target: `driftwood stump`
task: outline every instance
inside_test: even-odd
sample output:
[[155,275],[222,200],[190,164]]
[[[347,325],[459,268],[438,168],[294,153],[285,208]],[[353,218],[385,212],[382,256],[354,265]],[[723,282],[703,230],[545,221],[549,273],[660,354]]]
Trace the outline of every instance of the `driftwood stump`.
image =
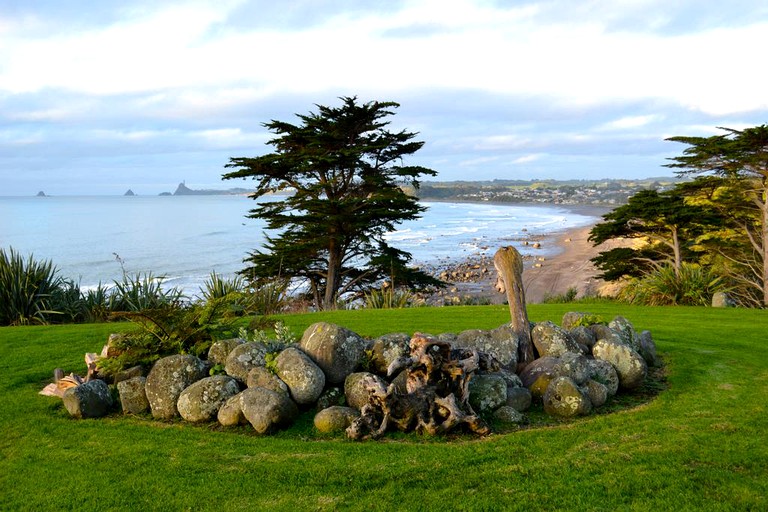
[[506,292],[511,316],[511,325],[518,338],[518,369],[522,368],[534,360],[534,353],[530,330],[530,325],[527,314],[524,289],[522,277],[523,269],[522,255],[513,247],[507,246],[499,249],[494,256],[494,265],[498,274],[497,285],[498,291],[502,293]]
[[469,403],[469,382],[473,373],[489,365],[498,369],[498,363],[480,356],[477,351],[468,349],[452,350],[450,344],[416,333],[410,341],[410,357],[398,359],[390,365],[387,375],[391,376],[406,370],[406,393],[397,390],[396,385],[392,384],[384,391],[378,388],[369,388],[369,402],[362,407],[360,416],[347,430],[348,437],[359,440],[380,438],[387,430],[416,431],[433,435],[445,432],[464,425],[469,431],[484,435],[491,431],[475,413]]

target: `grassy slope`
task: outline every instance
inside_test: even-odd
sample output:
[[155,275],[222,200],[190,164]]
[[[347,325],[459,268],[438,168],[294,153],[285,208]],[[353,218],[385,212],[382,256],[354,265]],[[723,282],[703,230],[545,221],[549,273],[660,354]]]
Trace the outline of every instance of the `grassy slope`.
[[[70,419],[58,399],[36,395],[55,367],[81,369],[83,352],[98,350],[115,325],[0,328],[0,433],[0,509],[84,508],[89,509],[294,509],[419,510],[442,509],[489,510],[575,509],[584,510],[638,509],[743,510],[768,508],[768,417],[765,399],[768,395],[768,356],[765,349],[768,314],[764,311],[720,310],[696,308],[641,308],[602,304],[577,307],[608,316],[623,314],[639,329],[650,329],[668,365],[670,388],[651,403],[619,413],[598,415],[555,426],[492,436],[483,440],[468,439],[449,441],[412,436],[392,436],[382,442],[354,443],[342,439],[306,440],[307,424],[273,437],[258,438],[245,429],[233,431],[121,417],[79,421]],[[441,332],[496,327],[509,317],[504,307],[479,307],[350,312],[289,316],[284,319],[297,333],[319,319],[338,323],[369,337],[395,331]],[[559,320],[569,305],[531,306],[531,320]]]

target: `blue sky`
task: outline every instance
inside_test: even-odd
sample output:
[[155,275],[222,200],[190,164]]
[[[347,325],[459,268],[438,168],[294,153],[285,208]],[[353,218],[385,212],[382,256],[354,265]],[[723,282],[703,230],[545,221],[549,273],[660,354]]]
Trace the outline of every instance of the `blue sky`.
[[760,60],[768,44],[768,4],[763,0],[619,0],[485,1],[429,0],[397,1],[305,0],[280,2],[259,0],[165,1],[0,0],[0,195],[33,195],[40,189],[51,195],[136,193],[151,195],[173,189],[182,180],[194,188],[247,185],[219,180],[229,158],[269,153],[264,122],[274,119],[293,121],[295,113],[308,113],[314,104],[337,105],[339,95],[401,103],[392,127],[418,131],[426,146],[408,162],[436,169],[439,180],[646,177],[672,174],[663,164],[683,148],[663,138],[676,135],[712,135],[718,126],[738,128],[768,123],[767,71]]

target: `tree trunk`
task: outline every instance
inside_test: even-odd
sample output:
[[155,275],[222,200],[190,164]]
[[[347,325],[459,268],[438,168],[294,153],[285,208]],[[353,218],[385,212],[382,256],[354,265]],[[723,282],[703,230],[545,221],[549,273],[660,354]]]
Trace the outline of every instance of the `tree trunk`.
[[341,258],[336,241],[332,237],[329,244],[328,266],[322,308],[324,310],[330,310],[335,308],[337,291],[339,287],[339,276],[341,264]]
[[671,230],[672,238],[672,244],[674,260],[674,268],[675,274],[678,279],[680,278],[682,262],[680,243],[679,239],[677,226],[672,226]]
[[762,248],[762,278],[763,300],[763,307],[768,307],[768,188],[764,188],[763,192],[762,211],[762,238],[761,242]]
[[534,360],[534,353],[530,330],[530,325],[527,314],[524,289],[522,280],[523,264],[521,254],[513,247],[509,246],[500,248],[494,255],[494,265],[498,274],[497,288],[502,292],[506,291],[511,317],[511,325],[518,338],[518,367],[522,368]]

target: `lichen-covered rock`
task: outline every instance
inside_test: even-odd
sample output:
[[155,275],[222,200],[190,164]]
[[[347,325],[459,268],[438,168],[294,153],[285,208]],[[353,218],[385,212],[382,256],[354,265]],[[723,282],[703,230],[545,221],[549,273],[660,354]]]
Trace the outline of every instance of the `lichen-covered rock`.
[[589,414],[592,409],[592,405],[588,397],[573,380],[567,377],[560,376],[551,381],[543,397],[544,408],[545,412],[553,416],[570,417]]
[[282,381],[279,377],[271,372],[265,367],[260,366],[251,369],[248,374],[246,381],[246,387],[262,387],[277,392],[289,394],[289,389],[286,383]]
[[469,389],[469,402],[476,413],[483,413],[492,411],[506,404],[507,397],[507,383],[501,375],[495,374],[486,374],[482,375],[476,375],[470,380]]
[[661,362],[657,354],[656,346],[650,331],[645,330],[640,333],[638,338],[639,340],[639,353],[650,367],[656,367],[661,365]]
[[282,427],[287,426],[298,416],[298,409],[295,403],[284,394],[258,387],[253,387],[245,390],[239,394],[241,411],[246,420],[250,423],[258,434],[269,434]]
[[230,426],[243,425],[249,423],[242,412],[241,398],[240,393],[229,398],[220,408],[217,414],[217,419],[222,426]]
[[573,329],[578,326],[587,326],[586,321],[590,318],[595,316],[591,313],[581,312],[568,312],[564,314],[562,320],[561,325],[564,330],[569,331]]
[[541,357],[551,356],[552,357],[558,357],[567,352],[581,353],[577,343],[570,337],[569,333],[552,322],[546,321],[537,323],[531,331],[531,336],[533,344]]
[[551,380],[555,377],[554,368],[558,361],[557,357],[542,357],[535,360],[524,368],[520,375],[521,380],[523,384],[531,393],[534,398],[541,398],[545,392]]
[[275,360],[276,374],[288,387],[291,396],[297,404],[308,404],[316,402],[322,393],[326,382],[326,377],[320,367],[314,363],[307,354],[294,347],[289,347],[279,353]]
[[560,356],[554,368],[555,375],[560,376],[566,376],[572,379],[578,385],[584,384],[590,377],[588,361],[584,354],[568,352]]
[[506,405],[511,407],[520,412],[524,412],[530,408],[532,401],[532,394],[526,387],[517,387],[513,388],[507,387],[507,398]]
[[644,359],[633,349],[627,345],[613,341],[603,340],[599,340],[593,348],[593,354],[595,358],[607,361],[613,365],[618,375],[620,387],[624,389],[634,389],[641,385],[647,376],[647,365]]
[[346,405],[346,400],[344,392],[342,388],[334,386],[326,388],[318,399],[315,408],[318,412],[324,409],[334,406],[341,406]]
[[711,306],[714,308],[727,308],[736,307],[736,302],[725,292],[715,292],[712,297]]
[[600,324],[595,324],[588,327],[588,328],[594,335],[596,340],[601,340],[601,339],[623,343],[623,338],[616,332],[612,329],[606,325]]
[[590,379],[598,382],[606,386],[608,397],[613,396],[617,393],[619,386],[619,377],[613,365],[607,361],[596,359],[588,360],[590,375]]
[[134,366],[127,369],[120,371],[116,373],[113,380],[113,384],[117,384],[124,381],[137,377],[144,376],[144,371],[142,366]]
[[122,410],[124,414],[141,414],[149,411],[150,406],[146,396],[145,389],[146,377],[140,376],[118,382],[117,387],[120,399]]
[[332,433],[345,431],[360,414],[358,410],[350,407],[336,406],[332,406],[318,412],[314,418],[314,427],[321,433]]
[[227,374],[242,383],[246,383],[248,374],[250,370],[258,366],[265,366],[265,358],[267,351],[266,347],[259,343],[251,342],[236,345],[227,356],[225,364],[225,370]]
[[213,367],[218,364],[225,365],[227,360],[227,358],[234,348],[247,342],[240,338],[232,338],[230,339],[218,340],[211,345],[208,352],[208,360]]
[[607,387],[601,383],[590,379],[584,384],[582,391],[586,393],[589,398],[593,408],[601,407],[607,401],[608,395]]
[[518,346],[519,342],[518,337],[512,328],[510,324],[505,324],[497,328],[489,331],[476,329],[468,330],[459,333],[456,338],[452,343],[454,348],[463,348],[474,349],[490,355],[500,362],[502,368],[514,369],[517,364]]
[[373,394],[385,395],[387,388],[387,383],[381,378],[373,373],[365,372],[351,373],[345,380],[344,387],[344,391],[347,405],[355,409],[360,410],[365,404],[369,403],[369,397]]
[[237,395],[240,391],[238,384],[232,377],[225,375],[214,375],[200,380],[190,385],[182,391],[177,402],[177,408],[181,417],[187,421],[195,423],[212,421],[216,417],[221,406],[231,397]]
[[319,322],[312,325],[305,331],[299,344],[300,348],[321,368],[330,384],[342,384],[346,377],[356,369],[364,354],[366,343],[360,336],[353,332],[340,326],[323,322]]
[[405,357],[409,354],[409,347],[410,335],[403,333],[394,333],[382,336],[374,340],[371,349],[371,370],[379,375],[386,376],[390,364],[400,358]]
[[587,347],[588,351],[591,352],[591,350],[597,340],[594,333],[586,326],[578,326],[569,330],[571,337],[578,345]]
[[396,375],[391,381],[391,385],[395,386],[395,390],[402,394],[407,394],[407,371],[402,371]]
[[639,352],[640,346],[639,337],[632,323],[622,316],[616,316],[607,326],[615,332],[616,332],[624,343]]
[[495,419],[503,423],[512,424],[522,424],[527,422],[526,417],[518,410],[510,406],[504,405],[494,411],[493,415]]
[[190,385],[206,376],[206,364],[198,358],[188,354],[176,354],[157,360],[148,375],[145,384],[145,391],[153,416],[158,419],[171,419],[178,415],[177,402],[182,391]]
[[62,396],[64,406],[71,416],[79,419],[86,418],[94,418],[106,415],[113,404],[112,397],[108,385],[102,380],[96,379],[84,383],[78,386],[67,389]]

